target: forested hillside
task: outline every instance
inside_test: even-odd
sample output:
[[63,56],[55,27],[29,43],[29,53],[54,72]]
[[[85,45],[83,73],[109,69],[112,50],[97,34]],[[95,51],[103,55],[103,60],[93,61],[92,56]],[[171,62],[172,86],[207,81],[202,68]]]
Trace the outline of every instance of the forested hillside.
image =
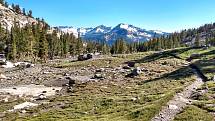
[[[84,40],[79,36],[77,37],[72,34],[74,33],[67,33],[55,28],[50,27],[45,21],[44,19],[35,18],[32,16],[32,12],[30,9],[27,13],[24,7],[22,11],[19,5],[8,5],[8,3],[1,0],[2,7],[1,11],[5,14],[0,15],[3,19],[0,23],[0,53],[5,53],[6,55],[7,59],[16,61],[17,60],[39,61],[45,61],[49,59],[53,59],[57,57],[66,57],[78,55],[88,53],[99,52],[103,54],[121,54],[138,52],[160,50],[165,49],[169,49],[188,46],[201,46],[205,45],[210,46],[215,46],[215,24],[207,24],[196,29],[191,29],[185,30],[156,38],[150,40],[145,42],[137,42],[127,43],[123,38],[119,38],[111,45],[105,42],[101,42],[89,41]],[[5,19],[9,17],[11,19]],[[27,20],[23,20],[24,17]]]

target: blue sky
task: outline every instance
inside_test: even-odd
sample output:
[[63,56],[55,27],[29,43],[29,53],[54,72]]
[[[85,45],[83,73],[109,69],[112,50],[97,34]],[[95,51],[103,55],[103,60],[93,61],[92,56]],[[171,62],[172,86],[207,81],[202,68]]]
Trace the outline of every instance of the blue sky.
[[27,9],[32,9],[34,17],[42,17],[52,26],[66,25],[70,26],[79,27],[94,27],[102,24],[107,26],[111,26],[113,27],[120,23],[125,23],[132,24],[139,27],[147,29],[160,30],[169,32],[178,31],[182,29],[192,28],[197,27],[206,23],[210,23],[215,22],[215,0],[6,0],[10,3],[16,3],[23,7]]

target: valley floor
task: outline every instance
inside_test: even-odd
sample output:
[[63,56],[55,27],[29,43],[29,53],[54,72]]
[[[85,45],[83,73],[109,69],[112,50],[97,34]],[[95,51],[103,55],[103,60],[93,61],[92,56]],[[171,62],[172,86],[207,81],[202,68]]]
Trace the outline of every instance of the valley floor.
[[[138,53],[125,55],[107,56],[91,60],[77,62],[68,60],[51,61],[46,64],[38,64],[34,67],[25,69],[16,68],[10,69],[2,69],[2,73],[6,75],[9,79],[3,79],[0,81],[0,120],[6,121],[11,120],[16,120],[21,121],[25,120],[36,121],[49,121],[58,120],[64,121],[68,120],[75,121],[91,120],[106,121],[150,121],[157,115],[163,111],[166,107],[175,109],[180,108],[182,109],[174,115],[173,119],[177,121],[195,121],[199,120],[208,121],[212,121],[214,117],[215,99],[214,92],[215,84],[212,79],[215,74],[215,48],[203,49],[180,48],[173,50],[169,50],[161,52],[152,52]],[[19,90],[21,85],[29,85],[34,84],[27,88],[33,89],[39,86],[44,85],[39,92],[34,95],[26,93],[18,96],[2,92],[1,91],[9,87],[15,90]],[[167,102],[175,98],[175,95],[183,94],[187,87],[193,83],[197,83],[199,89],[188,89],[190,94],[186,96],[186,105],[180,107],[177,105],[172,105]],[[191,62],[200,68],[201,72],[209,78],[209,81],[201,86],[201,82],[196,82],[197,77],[195,72],[190,66]],[[139,76],[131,78],[125,76],[131,72],[135,67],[127,67],[129,62],[136,62],[135,66],[141,68],[142,72]],[[71,90],[65,86],[61,86],[68,83],[67,77],[76,81]],[[187,63],[186,59],[195,52],[202,56]],[[26,108],[16,109],[13,107],[23,103],[31,105],[31,108]],[[92,78],[96,76],[102,78]],[[41,94],[46,97],[41,98]]]

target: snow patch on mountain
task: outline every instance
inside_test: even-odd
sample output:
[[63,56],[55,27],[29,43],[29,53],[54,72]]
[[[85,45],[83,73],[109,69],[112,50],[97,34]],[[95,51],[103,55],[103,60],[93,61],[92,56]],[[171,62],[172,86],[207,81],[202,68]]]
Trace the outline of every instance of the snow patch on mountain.
[[120,28],[124,29],[128,29],[129,27],[129,25],[127,24],[120,24]]
[[106,42],[110,44],[113,44],[116,40],[120,38],[124,39],[129,42],[133,42],[140,41],[140,42],[147,41],[153,38],[154,37],[158,37],[168,35],[168,33],[157,30],[147,30],[127,24],[120,23],[122,24],[120,24],[113,28],[104,26],[105,25],[101,25],[94,28],[83,28],[65,27],[57,27],[61,30],[66,33],[73,33],[77,38],[79,34],[83,39],[87,40],[98,41],[102,41]]

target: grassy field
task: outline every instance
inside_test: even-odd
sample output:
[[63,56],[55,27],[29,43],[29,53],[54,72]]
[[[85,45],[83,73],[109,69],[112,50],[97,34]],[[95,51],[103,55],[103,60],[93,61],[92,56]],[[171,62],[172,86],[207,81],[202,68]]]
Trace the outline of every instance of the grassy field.
[[[77,85],[72,93],[60,96],[57,96],[47,100],[50,104],[40,105],[38,108],[28,109],[26,115],[20,115],[20,113],[10,114],[12,117],[8,118],[8,116],[3,119],[6,120],[17,120],[21,121],[25,120],[36,121],[81,121],[85,120],[94,121],[96,120],[101,121],[148,121],[157,114],[162,107],[173,97],[176,92],[179,92],[194,81],[195,81],[195,75],[189,67],[184,65],[187,63],[185,60],[177,59],[171,56],[171,54],[177,55],[183,58],[189,57],[191,53],[197,52],[204,54],[214,50],[214,48],[209,50],[195,50],[188,48],[180,48],[180,49],[165,51],[164,53],[150,52],[127,55],[120,55],[113,57],[103,58],[96,60],[92,60],[81,62],[63,62],[53,66],[57,68],[66,68],[77,69],[82,67],[86,68],[93,65],[97,68],[114,68],[125,65],[128,61],[132,61],[136,62],[138,66],[146,70],[140,76],[133,78],[124,78],[119,81],[117,79],[107,80],[102,80],[98,82],[91,82]],[[192,106],[186,109],[183,113],[177,116],[176,120],[180,120],[181,118],[194,110],[193,114],[200,113],[203,115],[209,113],[203,109]],[[207,58],[212,59],[212,56],[207,56],[203,58]],[[201,59],[194,61],[194,63],[198,63]],[[205,68],[202,65],[201,68]]]

